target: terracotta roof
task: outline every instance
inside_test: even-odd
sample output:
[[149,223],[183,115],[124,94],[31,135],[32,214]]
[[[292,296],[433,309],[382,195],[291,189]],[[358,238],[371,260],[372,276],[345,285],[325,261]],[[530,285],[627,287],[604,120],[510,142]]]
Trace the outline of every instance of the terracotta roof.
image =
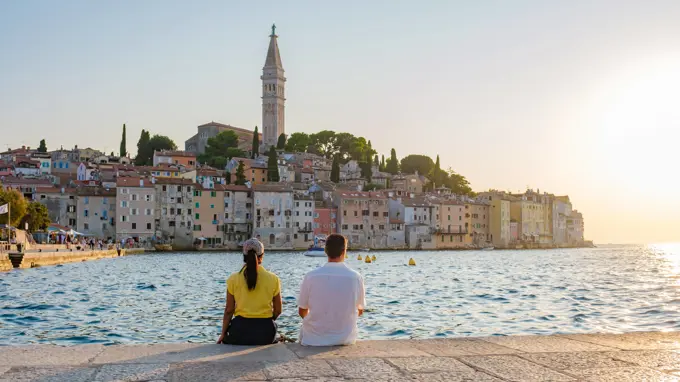
[[252,191],[251,189],[246,186],[242,185],[226,185],[218,184],[220,185],[215,185],[216,190],[218,188],[224,191],[243,192],[247,192]]
[[160,151],[156,151],[154,152],[154,156],[168,156],[187,157],[196,157],[196,154],[191,152],[178,150],[174,151],[168,150],[164,150]]
[[386,195],[381,192],[373,192],[351,191],[341,191],[337,193],[340,197],[348,199],[386,199]]
[[[254,131],[229,125],[224,124],[212,121],[212,122],[197,126],[200,127],[198,128],[203,127],[214,126],[231,130],[238,132],[254,134]],[[258,132],[258,134],[261,138],[262,134],[262,133]]]
[[[151,179],[139,177],[119,177],[116,182],[118,187],[140,187],[149,188],[153,187]],[[143,179],[143,187],[141,184]]]
[[6,185],[17,184],[31,184],[48,186],[52,186],[52,182],[46,179],[25,178],[15,177],[6,177],[0,182]]
[[154,180],[155,184],[159,184],[182,185],[191,185],[195,183],[193,179],[179,178],[154,178]]
[[264,184],[258,184],[253,186],[253,191],[266,192],[292,192],[292,188],[288,185],[281,183],[266,183]]
[[[35,193],[40,194],[61,194],[61,188],[57,187],[36,187]],[[64,188],[64,194],[66,194],[75,193],[76,189],[74,188]]]

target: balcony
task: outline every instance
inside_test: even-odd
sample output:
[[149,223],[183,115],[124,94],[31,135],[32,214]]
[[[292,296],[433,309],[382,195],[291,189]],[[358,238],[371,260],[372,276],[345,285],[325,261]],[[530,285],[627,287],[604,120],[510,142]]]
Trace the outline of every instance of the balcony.
[[313,232],[313,228],[310,226],[306,227],[295,227],[297,228],[297,232],[302,233],[309,233]]

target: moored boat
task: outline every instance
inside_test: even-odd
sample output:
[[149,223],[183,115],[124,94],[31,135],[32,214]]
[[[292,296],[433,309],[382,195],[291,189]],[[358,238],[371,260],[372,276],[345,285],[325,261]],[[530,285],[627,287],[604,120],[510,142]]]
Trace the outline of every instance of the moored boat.
[[170,244],[155,244],[154,247],[157,252],[168,251],[172,251],[172,245]]

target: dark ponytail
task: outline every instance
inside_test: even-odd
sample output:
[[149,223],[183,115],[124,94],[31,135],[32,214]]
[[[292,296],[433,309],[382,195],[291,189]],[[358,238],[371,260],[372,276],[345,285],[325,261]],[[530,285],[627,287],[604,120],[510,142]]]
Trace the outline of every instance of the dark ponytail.
[[258,267],[257,252],[251,248],[244,256],[244,261],[246,265],[244,269],[244,276],[247,282],[248,290],[252,290],[255,289],[257,281],[257,265]]

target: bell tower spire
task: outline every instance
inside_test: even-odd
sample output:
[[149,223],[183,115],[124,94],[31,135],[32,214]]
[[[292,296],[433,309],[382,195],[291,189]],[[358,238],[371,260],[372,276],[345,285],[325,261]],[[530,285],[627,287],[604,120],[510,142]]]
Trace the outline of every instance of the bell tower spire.
[[280,134],[285,134],[285,77],[277,41],[276,28],[275,24],[272,24],[269,45],[261,78],[262,82],[262,124],[263,144],[260,149],[264,151],[273,145],[276,145]]

